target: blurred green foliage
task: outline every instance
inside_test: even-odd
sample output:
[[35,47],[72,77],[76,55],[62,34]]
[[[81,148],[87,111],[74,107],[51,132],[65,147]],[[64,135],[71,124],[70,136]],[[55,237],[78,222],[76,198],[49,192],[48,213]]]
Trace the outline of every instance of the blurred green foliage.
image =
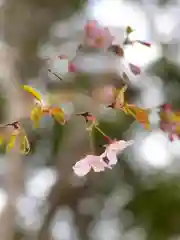
[[[134,213],[134,220],[133,225],[140,225],[145,228],[148,234],[149,235],[147,239],[151,239],[149,237],[150,235],[152,240],[159,239],[167,239],[172,236],[180,234],[180,230],[179,226],[180,222],[180,180],[179,176],[177,177],[173,177],[166,180],[156,181],[154,185],[148,188],[145,184],[144,188],[140,191],[135,193],[133,200],[130,201],[124,209],[129,210]],[[153,181],[150,178],[149,181]]]
[[172,82],[178,82],[180,85],[180,73],[179,66],[177,64],[173,63],[167,59],[166,58],[162,58],[160,59],[154,63],[149,67],[149,72],[154,75],[158,76],[163,79],[165,83]]

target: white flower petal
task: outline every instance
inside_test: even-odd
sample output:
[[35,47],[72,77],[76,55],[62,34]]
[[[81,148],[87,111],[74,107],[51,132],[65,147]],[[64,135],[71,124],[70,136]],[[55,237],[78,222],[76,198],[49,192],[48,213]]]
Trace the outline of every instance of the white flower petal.
[[112,151],[108,151],[107,154],[107,156],[109,160],[109,165],[113,165],[117,164],[118,161],[116,152]]
[[120,141],[116,141],[108,145],[108,146],[105,151],[101,156],[103,157],[107,156],[108,160],[109,158],[109,162],[108,164],[109,166],[114,165],[116,164],[118,160],[117,159],[117,154],[120,154],[123,150],[129,146],[130,146],[135,142],[131,140],[126,142],[127,141],[121,140]]
[[[111,165],[115,165],[117,163],[117,159],[116,152],[112,152],[105,150],[106,151],[102,154],[101,154],[100,158],[101,156],[101,160],[104,165],[105,169],[106,168],[112,169]],[[107,159],[108,157],[109,162],[107,163],[102,159],[106,157]]]
[[79,161],[73,166],[73,170],[76,175],[79,176],[84,176],[91,170],[91,166],[89,165],[88,160],[87,162],[85,157],[84,159],[83,159]]
[[94,172],[100,172],[105,170],[105,168],[103,164],[99,162],[96,166],[95,164],[93,165],[92,166],[93,171],[94,169]]
[[96,172],[104,171],[105,169],[105,165],[102,161],[101,163],[101,159],[100,156],[93,156],[95,157],[90,160],[90,164],[93,170]]
[[135,142],[132,140],[128,141],[127,142],[125,141],[118,141],[119,148],[118,149],[118,153],[119,153],[129,146],[130,146]]

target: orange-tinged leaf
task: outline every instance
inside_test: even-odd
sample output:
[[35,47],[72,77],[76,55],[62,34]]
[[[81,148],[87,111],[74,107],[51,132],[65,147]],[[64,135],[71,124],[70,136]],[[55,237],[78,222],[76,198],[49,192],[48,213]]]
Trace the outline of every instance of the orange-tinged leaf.
[[180,120],[180,112],[175,112],[176,116],[179,117],[179,122]]
[[33,96],[36,100],[41,101],[42,97],[41,96],[35,89],[28,85],[24,85],[23,88],[24,90]]
[[61,108],[57,107],[52,107],[51,109],[50,107],[50,111],[53,118],[54,116],[54,118],[57,122],[61,124],[65,124],[65,116],[64,112]]
[[180,117],[180,111],[176,111],[175,114]]
[[149,119],[148,114],[148,110],[142,109],[134,105],[129,105],[129,109],[135,114],[136,121],[137,121],[145,127],[143,128],[149,129],[150,127]]

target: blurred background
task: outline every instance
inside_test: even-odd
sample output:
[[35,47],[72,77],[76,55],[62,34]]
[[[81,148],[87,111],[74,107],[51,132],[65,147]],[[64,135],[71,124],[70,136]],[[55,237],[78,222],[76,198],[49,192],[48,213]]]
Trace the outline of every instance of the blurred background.
[[[180,105],[180,72],[179,68],[180,36],[179,32],[180,24],[180,0],[136,0],[132,1],[114,0],[50,0],[0,0],[0,120],[2,124],[19,119],[26,130],[31,146],[31,150],[28,156],[20,156],[17,149],[7,155],[1,147],[0,162],[0,240],[110,240],[180,240],[180,166],[179,162],[180,154],[180,141],[169,142],[167,135],[158,128],[158,106],[166,102],[171,103],[177,110]],[[112,138],[123,139],[135,139],[135,144],[120,155],[118,164],[111,170],[100,173],[91,173],[82,178],[75,176],[72,170],[73,165],[90,151],[88,136],[84,120],[73,114],[82,111],[89,111],[97,116],[101,129]],[[77,50],[83,39],[83,27],[88,19],[97,19],[102,25],[107,26],[115,37],[115,42],[119,44],[123,43],[125,26],[129,25],[137,31],[132,33],[131,37],[153,43],[150,49],[138,44],[125,48],[125,62],[109,53],[103,55],[97,52],[91,52],[84,48]],[[145,108],[153,108],[150,117],[152,132],[146,131],[137,123],[123,113],[105,108],[101,100],[101,88],[107,85],[122,86],[121,74],[125,71],[130,80],[127,95],[127,100]],[[32,124],[28,118],[32,105],[32,100],[19,88],[23,84],[29,84],[42,92],[43,96],[48,96],[56,104],[62,107],[70,119],[67,125],[63,126],[59,125],[50,118],[43,118],[38,129],[33,129]],[[59,70],[62,81],[49,72],[46,59],[65,54],[77,65],[78,73],[63,73]],[[103,151],[101,145],[106,143],[104,138],[95,131],[94,136],[97,155]],[[135,76],[128,70],[126,62],[130,62],[142,68],[141,75]]]

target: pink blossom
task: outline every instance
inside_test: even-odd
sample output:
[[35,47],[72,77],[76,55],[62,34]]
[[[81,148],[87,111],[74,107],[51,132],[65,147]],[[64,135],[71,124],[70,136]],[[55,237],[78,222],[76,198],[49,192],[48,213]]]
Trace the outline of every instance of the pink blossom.
[[168,113],[172,113],[172,106],[169,104],[163,104],[160,108],[162,112]]
[[98,22],[94,20],[89,20],[91,21],[88,21],[84,28],[85,41],[85,45],[87,45],[91,47],[98,48],[108,49],[111,45],[114,38],[111,34],[108,28],[101,26]]
[[121,140],[119,141],[114,141],[107,146],[105,151],[104,153],[110,161],[109,164],[111,165],[115,165],[117,162],[117,154],[119,154],[125,149],[135,143],[134,142],[133,140],[127,141]]
[[95,172],[100,172],[105,170],[105,168],[112,168],[104,161],[103,160],[102,156],[91,155],[87,155],[87,156],[79,161],[73,166],[73,170],[75,174],[81,177],[82,176],[84,176],[89,173],[91,169]]
[[170,141],[172,141],[176,138],[175,137],[180,139],[179,128],[180,130],[180,124],[172,121],[173,122],[166,122],[162,120],[160,122],[160,128],[163,132],[168,133],[168,137]]
[[107,85],[102,88],[99,88],[95,89],[92,93],[92,97],[94,100],[99,102],[103,104],[107,104],[107,105],[112,103],[113,102],[114,102],[116,88],[112,85]]
[[115,86],[109,85],[105,86],[104,85],[103,92],[104,101],[106,101],[108,103],[112,103],[114,100],[115,90],[117,90],[113,87]]
[[176,124],[168,123],[166,123],[162,121],[160,123],[160,128],[163,132],[168,133],[168,137],[170,141],[173,141],[175,137],[176,137],[180,138],[179,137],[176,132]]
[[173,112],[172,107],[170,104],[163,104],[160,108],[160,129],[165,132],[168,133],[168,137],[170,141],[172,141],[176,138],[174,137],[180,138],[180,126],[178,114],[175,112]]
[[118,161],[117,156],[117,152],[113,151],[105,151],[101,156],[104,162],[108,164],[109,168],[112,168],[112,166],[117,164]]
[[91,169],[95,172],[98,172],[105,171],[106,168],[112,169],[112,166],[116,164],[118,160],[117,159],[117,154],[118,154],[124,150],[126,148],[134,143],[134,141],[126,141],[120,140],[122,141],[115,141],[108,145],[106,148],[105,152],[99,156],[93,155],[88,155],[84,158],[79,161],[73,166],[73,170],[75,174],[81,177],[84,176],[89,173]]
[[76,72],[76,68],[74,64],[70,62],[69,63],[68,68],[68,72]]
[[76,72],[76,68],[74,64],[70,61],[68,60],[68,56],[64,54],[60,55],[57,57],[61,60],[65,60],[65,58],[68,62],[68,72]]
[[134,75],[139,75],[141,72],[140,68],[137,66],[133,64],[129,63],[129,66]]

